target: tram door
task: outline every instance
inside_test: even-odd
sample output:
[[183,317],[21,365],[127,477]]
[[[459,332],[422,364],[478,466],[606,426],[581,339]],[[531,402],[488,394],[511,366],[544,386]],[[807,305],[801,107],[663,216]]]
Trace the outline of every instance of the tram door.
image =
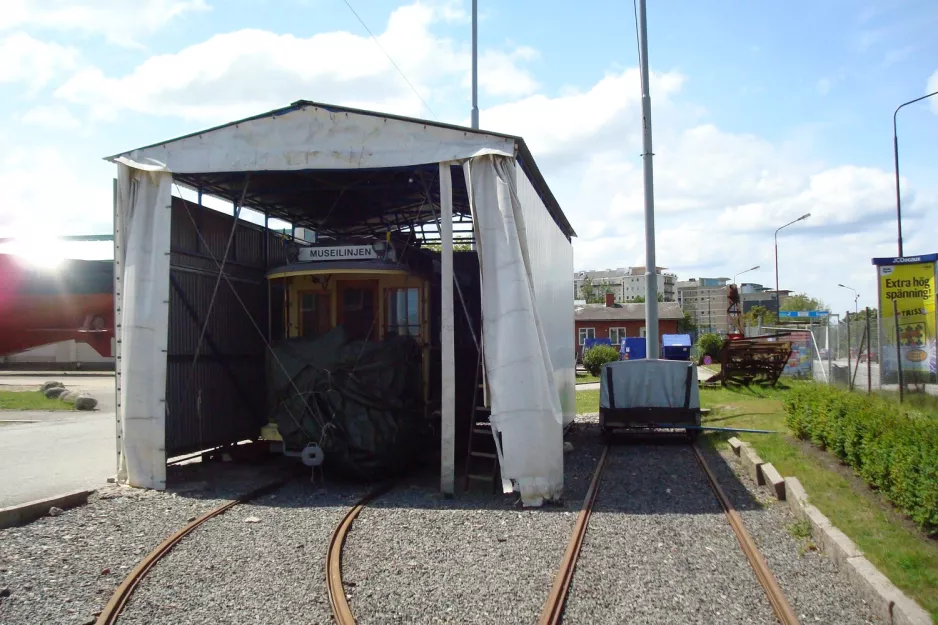
[[337,282],[338,306],[337,323],[343,326],[347,335],[350,340],[368,340],[377,341],[379,337],[379,326],[377,322],[378,304],[377,298],[378,292],[378,280],[357,280],[355,281],[341,281]]

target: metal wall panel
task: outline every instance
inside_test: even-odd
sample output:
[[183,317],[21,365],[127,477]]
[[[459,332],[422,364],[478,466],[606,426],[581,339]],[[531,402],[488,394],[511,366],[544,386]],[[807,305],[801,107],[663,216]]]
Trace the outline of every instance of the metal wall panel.
[[[265,281],[265,241],[263,229],[239,219],[225,269],[227,280],[221,279],[212,305],[213,294],[233,222],[231,216],[173,197],[167,386],[166,453],[168,457],[254,437],[267,418],[265,403],[266,383],[264,367],[268,326],[268,291]],[[271,265],[282,261],[283,251],[279,238],[269,233]],[[200,345],[200,335],[206,319],[205,332]]]

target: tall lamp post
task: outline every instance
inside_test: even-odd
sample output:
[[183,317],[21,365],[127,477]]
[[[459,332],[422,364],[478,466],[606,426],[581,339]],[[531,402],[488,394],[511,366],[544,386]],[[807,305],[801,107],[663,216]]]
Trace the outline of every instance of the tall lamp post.
[[837,286],[843,288],[853,291],[855,295],[855,314],[858,314],[858,301],[859,295],[857,291],[851,287],[842,284],[838,284]]
[[760,268],[758,265],[751,268],[738,273],[734,276],[732,284],[736,284],[736,278],[740,275],[742,275],[748,272],[756,270]]
[[898,236],[898,256],[903,257],[903,241],[902,236],[901,213],[900,178],[899,177],[899,161],[897,131],[897,115],[900,109],[908,105],[915,103],[933,96],[938,95],[938,91],[936,91],[904,103],[898,106],[895,111],[893,116],[894,128],[894,152],[895,174],[897,220]]
[[776,323],[780,324],[780,303],[779,284],[778,261],[778,244],[777,242],[778,232],[785,228],[798,222],[806,219],[811,216],[811,213],[806,213],[800,217],[776,229],[774,237],[775,239],[775,266],[776,288]]

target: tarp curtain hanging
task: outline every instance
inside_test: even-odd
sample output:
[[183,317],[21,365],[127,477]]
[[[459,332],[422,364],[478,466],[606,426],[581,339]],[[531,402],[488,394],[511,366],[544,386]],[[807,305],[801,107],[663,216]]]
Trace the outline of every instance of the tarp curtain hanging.
[[502,476],[514,481],[525,505],[539,506],[544,499],[559,498],[563,484],[562,414],[549,352],[535,300],[520,201],[517,192],[514,159],[489,155],[472,158],[463,165],[474,221],[479,232],[478,247],[483,277],[483,319],[484,353],[491,403],[493,427],[502,434]]
[[164,489],[166,477],[165,439],[165,414],[166,354],[168,335],[168,304],[169,300],[171,197],[172,174],[164,171],[145,171],[118,164],[117,210],[119,245],[119,294],[120,321],[118,355],[120,359],[120,404],[117,408],[121,437],[118,480],[133,486]]

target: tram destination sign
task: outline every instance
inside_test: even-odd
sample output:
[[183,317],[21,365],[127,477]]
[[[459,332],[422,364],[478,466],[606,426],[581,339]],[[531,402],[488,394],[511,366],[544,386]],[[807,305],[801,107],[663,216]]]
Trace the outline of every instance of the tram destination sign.
[[377,253],[372,245],[346,245],[342,246],[321,246],[301,247],[299,250],[298,257],[301,262],[343,261],[354,260],[374,260],[378,259]]

